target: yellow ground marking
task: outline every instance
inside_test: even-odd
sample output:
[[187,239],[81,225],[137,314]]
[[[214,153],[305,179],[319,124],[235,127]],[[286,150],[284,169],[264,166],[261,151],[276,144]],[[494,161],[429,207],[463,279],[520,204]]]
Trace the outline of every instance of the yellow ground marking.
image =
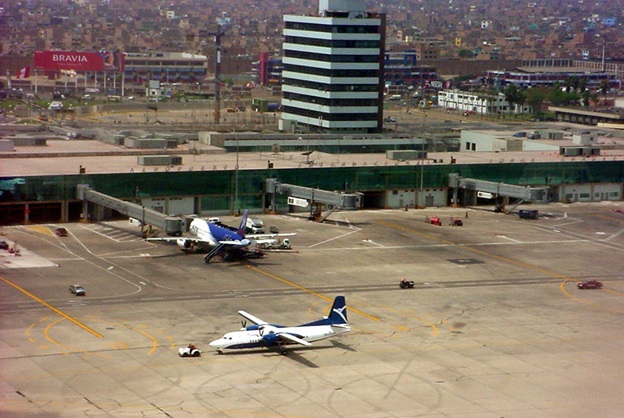
[[[147,332],[143,330],[128,325],[123,323],[107,321],[91,317],[89,320],[92,321],[106,324],[110,324],[131,330],[140,334],[152,341],[152,346],[147,355],[152,355],[159,346],[157,339]],[[77,349],[54,340],[50,335],[50,330],[61,321],[63,320],[63,318],[59,318],[47,326],[44,331],[44,335],[48,341],[65,349],[70,352],[88,353],[86,351]],[[119,350],[129,348],[128,343],[116,341],[108,343],[111,348]]]
[[31,225],[33,226],[28,226],[28,229],[47,235],[55,236],[53,235],[55,235],[49,227],[38,225]]
[[[256,267],[248,265],[248,268],[261,274],[279,281],[292,287],[296,288],[320,298],[329,302],[333,302],[334,299],[318,293],[290,281],[267,272],[260,269]],[[349,312],[353,312],[360,315],[365,317],[374,321],[380,321],[380,319],[365,313],[350,306],[348,306]]]
[[90,333],[95,336],[99,338],[105,338],[101,334],[85,325],[74,318],[68,315],[56,308],[14,283],[2,276],[0,276],[0,280],[4,281],[7,284],[48,308],[54,312],[58,315],[77,325]]
[[109,345],[112,348],[118,350],[127,349],[129,348],[128,344],[127,344],[123,342],[110,342]]
[[58,318],[52,322],[45,327],[44,331],[44,335],[47,340],[53,344],[61,347],[68,352],[63,354],[68,354],[74,352],[86,353],[86,350],[80,350],[76,348],[63,344],[57,341],[50,336],[50,329],[62,321],[63,321],[63,318]]

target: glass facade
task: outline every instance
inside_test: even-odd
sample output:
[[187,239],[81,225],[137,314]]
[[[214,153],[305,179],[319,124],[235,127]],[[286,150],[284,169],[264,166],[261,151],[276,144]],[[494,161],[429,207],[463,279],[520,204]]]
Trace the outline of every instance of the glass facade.
[[[256,210],[269,208],[270,197],[265,193],[266,178],[276,178],[278,182],[329,190],[364,193],[365,208],[380,208],[385,204],[382,199],[367,199],[366,196],[383,196],[386,192],[398,189],[419,189],[421,180],[424,189],[447,189],[449,174],[456,173],[463,177],[532,187],[549,186],[554,190],[570,185],[593,185],[595,199],[621,200],[621,191],[612,189],[624,183],[624,161],[578,161],[573,162],[539,163],[524,162],[500,164],[401,165],[342,167],[242,170],[238,171],[238,179],[235,171],[170,172],[49,176],[9,177],[0,178],[0,225],[78,221],[82,212],[82,203],[77,197],[77,185],[86,183],[93,189],[117,198],[135,202],[142,198],[196,198],[202,213],[232,211],[247,208]],[[579,196],[566,192],[556,196],[557,201],[591,199],[590,189],[586,186]],[[277,210],[287,210],[287,196],[277,196]],[[605,184],[609,190],[603,190]]]
[[536,186],[593,183],[624,183],[624,161],[579,161],[573,162],[538,163],[524,162],[512,163],[429,165],[406,165],[292,168],[284,169],[238,170],[238,182],[235,171],[156,172],[152,173],[98,174],[84,174],[57,176],[0,177],[0,207],[6,204],[69,201],[77,200],[77,185],[87,184],[96,191],[126,200],[149,197],[199,196],[206,205],[205,210],[210,210],[212,203],[223,206],[222,201],[230,202],[236,194],[237,182],[239,199],[260,208],[267,178],[276,178],[279,182],[330,190],[344,190],[349,192],[368,191],[380,191],[399,188],[412,188],[420,182],[421,169],[424,174],[424,187],[437,188],[447,188],[449,174],[458,172],[459,176],[515,185]]

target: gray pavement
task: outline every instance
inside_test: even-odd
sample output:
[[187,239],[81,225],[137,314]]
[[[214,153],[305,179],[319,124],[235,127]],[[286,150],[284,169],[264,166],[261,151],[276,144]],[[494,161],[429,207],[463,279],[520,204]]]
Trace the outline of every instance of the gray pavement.
[[[363,211],[333,214],[324,225],[293,215],[262,216],[264,223],[297,234],[292,240],[294,252],[269,253],[266,258],[252,262],[204,264],[201,255],[183,255],[175,245],[161,245],[138,240],[136,229],[125,222],[65,225],[71,234],[63,239],[52,234],[55,225],[2,227],[2,238],[21,247],[20,266],[7,266],[8,256],[0,259],[0,415],[4,417],[40,416],[381,417],[619,417],[624,409],[624,389],[620,383],[624,370],[622,253],[624,249],[624,214],[615,211],[624,205],[613,203],[535,206],[545,216],[533,221],[480,209],[441,208],[406,211]],[[242,326],[236,310],[243,309],[273,323],[296,325],[325,315],[335,295],[346,295],[352,332],[305,347],[292,347],[286,357],[274,351],[258,350],[219,355],[209,350],[208,342]],[[193,342],[204,351],[201,358],[179,359],[176,348]],[[602,290],[577,290],[576,282],[593,277],[605,282]],[[85,297],[72,297],[67,288],[77,282],[88,291]],[[416,281],[415,289],[399,289],[398,280],[404,277]],[[443,227],[425,223],[429,216],[441,216]],[[464,227],[449,226],[454,217],[462,217]],[[236,218],[222,219],[235,224]]]

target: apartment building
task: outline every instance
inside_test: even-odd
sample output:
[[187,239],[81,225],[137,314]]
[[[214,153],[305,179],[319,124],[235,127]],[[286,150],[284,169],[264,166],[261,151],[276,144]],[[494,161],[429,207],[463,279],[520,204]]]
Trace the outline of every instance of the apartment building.
[[207,73],[207,56],[201,55],[178,52],[145,52],[135,53],[125,53],[125,67],[124,76],[126,81],[135,82],[144,82],[148,80],[157,80],[161,82],[171,82],[194,83],[200,81],[206,77]]
[[288,132],[372,133],[382,131],[384,74],[385,28],[385,15],[364,11],[364,0],[320,0],[318,16],[284,15],[283,71],[282,90],[283,94],[280,130]]
[[504,93],[493,94],[475,93],[456,90],[443,90],[438,93],[438,106],[445,109],[449,112],[459,111],[466,115],[477,114],[477,115],[514,113],[515,114],[530,113],[531,107],[527,105],[521,105],[515,104],[512,109],[510,104],[506,99]]

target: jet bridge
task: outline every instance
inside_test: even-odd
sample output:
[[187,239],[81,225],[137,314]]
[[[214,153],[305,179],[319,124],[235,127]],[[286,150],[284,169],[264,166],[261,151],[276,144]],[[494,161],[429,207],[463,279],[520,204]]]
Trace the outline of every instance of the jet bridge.
[[456,173],[451,173],[449,176],[449,187],[453,189],[453,201],[457,203],[457,194],[459,189],[463,189],[476,192],[478,197],[489,198],[494,198],[499,196],[515,198],[521,201],[514,206],[514,208],[524,202],[546,202],[548,195],[548,187],[536,187],[512,185],[499,182],[495,182],[483,180],[467,178],[463,178]]
[[[289,204],[296,206],[305,207],[310,206],[310,219],[317,219],[321,222],[325,220],[331,213],[337,210],[355,210],[361,206],[361,193],[352,194],[341,192],[324,190],[277,182],[273,177],[266,180],[266,190],[271,196],[271,210],[276,211],[276,204],[275,200],[277,194],[288,195]],[[321,217],[321,205],[327,205],[330,209],[325,215]]]
[[168,235],[180,235],[183,230],[183,222],[181,218],[177,217],[168,216],[164,214],[137,204],[112,197],[94,190],[90,189],[88,185],[82,184],[77,186],[77,198],[83,200],[83,214],[89,213],[88,207],[88,203],[92,203],[104,207],[111,209],[135,219],[141,221],[141,228],[145,225],[152,225],[165,230]]

